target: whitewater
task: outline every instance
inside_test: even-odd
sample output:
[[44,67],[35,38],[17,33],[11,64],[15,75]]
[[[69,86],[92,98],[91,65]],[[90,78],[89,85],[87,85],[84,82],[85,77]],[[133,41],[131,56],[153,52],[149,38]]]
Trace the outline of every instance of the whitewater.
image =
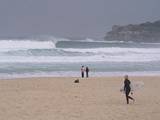
[[91,76],[101,76],[127,74],[125,73],[134,74],[159,74],[160,68],[158,65],[160,61],[160,43],[140,43],[117,41],[103,41],[93,40],[88,38],[84,40],[72,40],[61,38],[50,37],[49,39],[44,38],[43,40],[37,39],[6,39],[0,40],[0,78],[9,78],[22,77],[45,76],[80,76],[80,68],[82,65],[87,66],[91,69]]

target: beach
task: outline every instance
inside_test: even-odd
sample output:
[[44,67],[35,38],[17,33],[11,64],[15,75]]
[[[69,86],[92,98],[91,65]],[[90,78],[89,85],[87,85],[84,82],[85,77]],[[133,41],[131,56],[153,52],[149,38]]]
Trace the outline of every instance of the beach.
[[77,79],[76,77],[62,77],[28,78],[24,78],[4,80],[0,80],[0,120],[152,120],[159,120],[160,116],[160,97],[157,92],[160,91],[160,76],[131,76],[130,79],[132,81],[140,81],[144,82],[144,87],[141,89],[134,92],[133,97],[137,100],[133,103],[131,100],[129,105],[126,104],[126,100],[124,94],[120,92],[120,88],[123,82],[123,76],[118,77],[103,77],[83,78],[78,78],[80,80],[80,83],[74,83],[74,80]]

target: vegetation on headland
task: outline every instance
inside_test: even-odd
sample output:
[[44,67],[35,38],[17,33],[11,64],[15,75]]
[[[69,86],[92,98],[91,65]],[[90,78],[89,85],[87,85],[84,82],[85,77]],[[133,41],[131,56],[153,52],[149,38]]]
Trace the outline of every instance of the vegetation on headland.
[[111,31],[107,32],[106,37],[105,35],[105,40],[111,41],[116,40],[121,41],[125,41],[129,42],[127,41],[142,42],[160,42],[160,20],[158,21],[152,22],[148,22],[140,24],[136,24],[136,25],[131,24],[124,26],[115,25],[113,26]]

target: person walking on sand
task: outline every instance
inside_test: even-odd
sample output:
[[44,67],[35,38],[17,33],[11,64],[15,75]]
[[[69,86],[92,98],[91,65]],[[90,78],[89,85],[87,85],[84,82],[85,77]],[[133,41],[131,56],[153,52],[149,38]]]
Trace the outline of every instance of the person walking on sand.
[[90,68],[86,67],[86,78],[90,77],[89,76],[89,69]]
[[84,75],[85,69],[83,65],[81,68],[81,77],[84,78]]
[[[128,75],[125,75],[124,78],[124,90],[126,97],[127,104],[129,104],[129,99],[133,100],[134,101],[135,101],[134,98],[130,97],[129,94],[131,90],[130,84],[131,84],[130,80],[128,79]],[[132,92],[131,94],[133,94]]]

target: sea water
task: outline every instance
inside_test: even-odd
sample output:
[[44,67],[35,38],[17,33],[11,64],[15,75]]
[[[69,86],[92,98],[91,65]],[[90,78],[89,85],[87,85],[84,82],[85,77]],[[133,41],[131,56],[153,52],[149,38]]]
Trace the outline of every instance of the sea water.
[[73,40],[57,38],[53,37],[38,39],[33,39],[29,38],[25,39],[0,39],[0,78],[7,78],[28,77],[32,77],[59,76],[57,77],[67,76],[80,77],[80,69],[82,65],[89,67],[90,71],[90,76],[97,76],[120,75],[126,74],[135,75],[151,75],[160,73],[160,43],[140,43],[117,41],[101,41],[89,39],[79,40]]

